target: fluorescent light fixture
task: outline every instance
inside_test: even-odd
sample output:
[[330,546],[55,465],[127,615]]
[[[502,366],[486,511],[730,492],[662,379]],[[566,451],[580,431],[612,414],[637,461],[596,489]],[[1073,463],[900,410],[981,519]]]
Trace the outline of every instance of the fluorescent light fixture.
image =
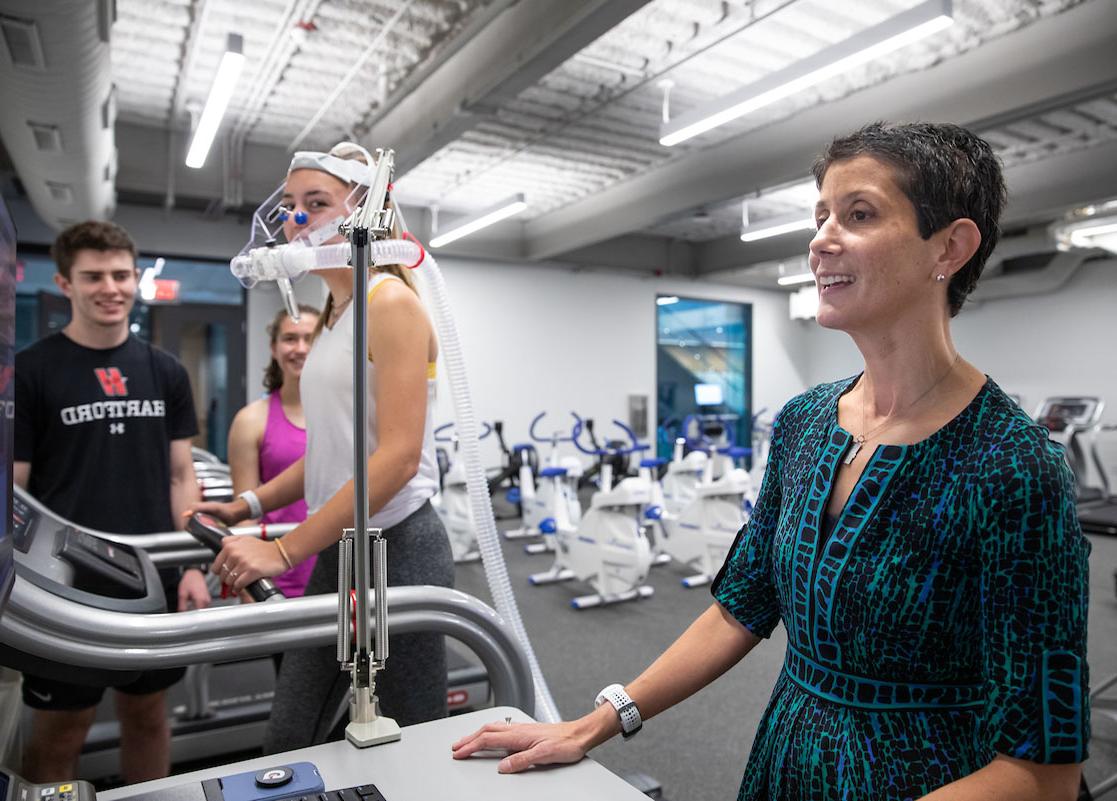
[[712,103],[679,116],[661,127],[660,145],[673,146],[804,90],[829,78],[881,57],[946,28],[952,24],[952,0],[928,0],[917,6],[757,81]]
[[197,169],[203,166],[236,86],[237,80],[244,64],[242,35],[230,33],[228,37],[226,50],[221,59],[208,97],[195,129],[186,159],[186,166]]
[[518,193],[481,212],[458,221],[451,228],[431,238],[429,244],[430,248],[438,248],[476,232],[482,229],[521,212],[527,208],[524,193]]
[[812,215],[801,211],[792,215],[787,215],[757,222],[742,229],[740,237],[743,242],[751,242],[796,231],[811,229],[815,228],[815,221]]
[[790,319],[813,319],[817,314],[819,303],[819,297],[817,291],[812,287],[804,287],[789,294],[789,313]]
[[679,302],[679,298],[676,296],[664,296],[656,298],[656,305],[661,306],[671,305]]
[[1101,248],[1117,254],[1117,218],[1111,217],[1103,217],[1083,223],[1079,223],[1076,227],[1064,229],[1061,239],[1074,247],[1087,248]]
[[807,272],[792,275],[782,276],[777,279],[778,286],[793,286],[801,284],[813,283],[815,279],[813,273]]
[[1071,232],[1070,236],[1073,244],[1081,247],[1106,246],[1099,243],[1099,240],[1106,241],[1117,235],[1117,221],[1079,228]]
[[1113,212],[1117,207],[1117,200],[1112,200],[1105,203],[1078,209],[1071,215],[1071,220],[1058,223],[1052,227],[1057,249],[1067,250],[1073,247],[1082,248],[1101,248],[1117,254],[1117,216]]

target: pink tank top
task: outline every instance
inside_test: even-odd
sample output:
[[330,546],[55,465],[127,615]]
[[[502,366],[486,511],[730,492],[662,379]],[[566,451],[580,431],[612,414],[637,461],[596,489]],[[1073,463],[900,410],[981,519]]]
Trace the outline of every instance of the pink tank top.
[[[269,394],[268,415],[265,430],[259,448],[259,470],[261,483],[265,483],[281,473],[288,467],[304,455],[306,447],[306,431],[290,422],[284,413],[279,391]],[[316,559],[311,557],[288,571],[275,577],[274,582],[287,597],[298,597],[303,595]],[[307,516],[307,506],[305,500],[301,500],[265,514],[261,521],[266,524],[303,522]]]

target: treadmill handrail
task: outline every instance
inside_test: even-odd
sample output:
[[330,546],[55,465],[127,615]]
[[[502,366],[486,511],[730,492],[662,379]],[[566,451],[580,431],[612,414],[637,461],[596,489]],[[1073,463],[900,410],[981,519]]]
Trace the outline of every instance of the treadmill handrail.
[[[161,551],[172,550],[197,550],[198,542],[194,537],[184,530],[143,534],[121,534],[102,531],[82,525],[77,527],[101,539],[142,549],[152,555]],[[76,525],[54,513],[23,488],[14,486],[15,496],[40,514],[71,525]],[[269,539],[279,538],[297,527],[297,523],[278,523],[266,525],[266,532]],[[260,525],[231,526],[232,533],[237,535],[259,537],[261,530]],[[206,557],[201,561],[212,561],[212,553],[206,549],[200,549],[205,551]],[[169,566],[154,558],[157,566]]]
[[[296,648],[335,644],[337,635],[337,594],[303,597],[275,603],[220,607],[176,613],[138,615],[95,609],[55,595],[18,578],[0,622],[0,642],[35,656],[78,666],[127,671],[157,669],[265,655]],[[528,659],[518,639],[496,612],[477,598],[449,588],[427,586],[388,588],[388,620],[393,633],[441,633],[455,638],[474,651],[486,667],[496,704],[534,708],[534,687]]]

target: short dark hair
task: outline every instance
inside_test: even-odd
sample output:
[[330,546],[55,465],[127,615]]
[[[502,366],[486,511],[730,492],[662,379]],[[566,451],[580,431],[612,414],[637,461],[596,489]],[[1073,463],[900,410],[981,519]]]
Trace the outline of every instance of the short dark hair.
[[77,254],[81,250],[93,250],[103,252],[120,250],[128,251],[134,263],[137,255],[135,243],[123,228],[110,222],[92,220],[75,224],[62,231],[53,243],[50,252],[60,274],[69,281],[71,276],[71,269]]
[[981,243],[974,255],[951,279],[947,289],[951,317],[956,316],[975,286],[1000,236],[999,220],[1007,195],[1000,162],[989,143],[959,125],[928,123],[895,124],[874,122],[849,135],[834,139],[813,166],[812,171],[819,188],[831,164],[864,155],[876,158],[892,166],[896,172],[898,185],[914,206],[921,236],[926,239],[958,219],[967,218],[975,223],[981,233]]

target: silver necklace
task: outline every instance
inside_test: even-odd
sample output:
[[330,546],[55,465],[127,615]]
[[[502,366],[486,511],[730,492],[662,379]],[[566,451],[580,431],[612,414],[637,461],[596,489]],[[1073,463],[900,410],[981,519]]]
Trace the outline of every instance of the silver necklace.
[[[918,397],[899,411],[894,413],[872,429],[854,437],[853,445],[844,460],[844,464],[848,465],[852,463],[862,448],[863,444],[871,437],[889,428],[903,419],[902,415],[909,411],[925,398],[951,374],[961,357],[959,352],[947,370],[926,390]],[[864,391],[861,407],[862,430],[865,426],[866,410],[865,396],[868,391]]]
[[345,300],[338,303],[332,304],[328,322],[328,326],[332,327],[340,317],[352,300],[352,293]]

